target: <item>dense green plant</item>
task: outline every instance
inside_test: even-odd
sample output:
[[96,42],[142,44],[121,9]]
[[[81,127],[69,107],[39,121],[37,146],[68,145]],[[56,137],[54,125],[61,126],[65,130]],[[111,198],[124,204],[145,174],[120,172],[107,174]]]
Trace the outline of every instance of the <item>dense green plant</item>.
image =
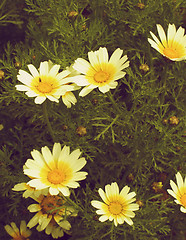
[[[12,192],[13,185],[29,180],[23,173],[22,168],[33,149],[39,150],[44,146],[48,146],[51,150],[55,141],[70,146],[72,150],[79,148],[88,162],[84,168],[88,175],[79,188],[72,191],[71,198],[78,209],[78,217],[73,218],[71,234],[65,235],[64,239],[79,240],[115,239],[140,240],[162,240],[166,239],[179,240],[184,240],[184,214],[168,195],[166,191],[170,186],[168,181],[175,179],[175,175],[179,170],[184,177],[186,167],[183,155],[185,134],[184,130],[185,118],[184,111],[185,61],[175,62],[167,59],[150,47],[147,39],[150,31],[156,33],[156,23],[161,24],[166,30],[169,23],[184,27],[184,10],[186,5],[184,0],[175,1],[165,0],[148,0],[144,1],[130,0],[101,1],[77,0],[25,0],[24,16],[25,21],[21,28],[25,35],[23,41],[11,42],[1,42],[2,52],[0,59],[0,70],[5,73],[0,82],[0,122],[4,127],[0,132],[0,142],[1,224],[0,239],[7,239],[7,234],[2,227],[12,221],[19,223],[23,218],[28,222],[33,215],[26,210],[32,200],[22,198],[21,192]],[[62,70],[71,65],[79,57],[86,59],[89,51],[96,51],[101,47],[107,47],[110,54],[118,47],[124,50],[130,61],[130,66],[125,69],[127,75],[118,81],[118,86],[104,95],[97,88],[85,97],[78,97],[78,91],[74,92],[78,102],[68,110],[61,100],[57,103],[46,101],[49,119],[54,135],[54,141],[50,135],[43,112],[43,106],[34,103],[33,98],[29,98],[23,93],[16,90],[18,69],[28,70],[27,65],[32,64],[38,68],[41,61],[50,60],[56,64],[60,64]],[[125,223],[113,229],[112,223],[108,221],[101,223],[90,203],[93,199],[100,200],[97,191],[115,180],[121,188],[127,185],[137,194],[137,200],[141,202],[141,206],[134,219],[134,223],[132,227]],[[30,239],[53,239],[43,232],[39,233],[34,227]],[[19,21],[20,17],[12,14],[13,20],[7,20],[8,14],[4,13],[0,15],[0,26],[6,19],[6,25],[10,21],[14,23]],[[79,136],[76,131],[78,126],[86,127],[87,135]],[[154,183],[162,182],[163,189],[153,188]],[[179,124],[171,124],[170,119],[173,115],[178,120]],[[139,69],[144,63],[150,68],[146,71]],[[4,9],[5,1],[3,1],[0,10]]]

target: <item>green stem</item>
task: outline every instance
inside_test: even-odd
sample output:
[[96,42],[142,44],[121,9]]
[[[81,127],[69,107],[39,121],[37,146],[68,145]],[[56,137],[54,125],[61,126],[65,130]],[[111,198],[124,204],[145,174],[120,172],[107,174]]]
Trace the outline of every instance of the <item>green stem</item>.
[[47,103],[45,100],[43,104],[42,105],[43,109],[43,113],[48,129],[50,134],[52,138],[53,142],[55,142],[54,139],[54,135],[50,122],[48,116],[47,107]]
[[[79,206],[73,201],[68,197],[65,197],[65,198],[69,204],[70,203],[72,205],[77,209],[83,212],[84,212],[82,208]],[[63,195],[63,197],[64,197],[64,196]]]
[[112,222],[111,231],[111,240],[116,240],[116,234],[115,229],[114,222]]
[[104,129],[101,133],[96,136],[94,140],[99,140],[100,137],[106,133],[104,132],[107,132],[109,128],[111,128],[115,122],[116,122],[119,117],[119,115],[117,115],[115,119],[111,122],[111,124]]
[[120,112],[121,114],[121,111],[118,106],[113,97],[110,91],[109,91],[107,95],[115,108],[119,114]]

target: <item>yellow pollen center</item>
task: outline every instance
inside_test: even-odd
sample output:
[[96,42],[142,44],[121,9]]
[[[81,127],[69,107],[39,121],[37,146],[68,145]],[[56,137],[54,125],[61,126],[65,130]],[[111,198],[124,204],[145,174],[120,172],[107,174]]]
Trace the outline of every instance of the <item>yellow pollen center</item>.
[[170,58],[178,58],[179,56],[178,50],[177,52],[176,49],[170,48],[165,48],[163,51],[164,55]]
[[64,181],[66,177],[64,173],[65,172],[60,171],[62,170],[55,169],[51,171],[50,171],[47,176],[48,181],[51,183],[55,184],[59,184],[63,182],[64,182]]
[[185,208],[186,206],[186,192],[180,199],[180,201]]
[[117,215],[121,213],[123,209],[122,205],[118,202],[112,202],[109,206],[109,210],[112,214]]
[[106,82],[109,78],[110,75],[106,72],[102,71],[98,71],[100,72],[96,72],[94,76],[94,80],[99,83]]
[[44,82],[39,82],[38,86],[36,87],[39,92],[46,93],[50,93],[52,90],[53,89],[52,84]]

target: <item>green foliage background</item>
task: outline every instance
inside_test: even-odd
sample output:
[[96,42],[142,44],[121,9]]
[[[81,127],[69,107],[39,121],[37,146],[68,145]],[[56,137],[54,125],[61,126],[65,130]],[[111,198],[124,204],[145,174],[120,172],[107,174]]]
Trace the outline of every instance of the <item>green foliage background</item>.
[[[5,74],[4,78],[0,80],[0,123],[5,127],[0,133],[0,173],[1,197],[0,240],[8,238],[3,226],[14,220],[19,226],[20,220],[24,219],[28,222],[34,214],[28,212],[27,207],[32,201],[22,198],[21,193],[16,193],[11,190],[14,185],[29,180],[23,173],[22,167],[30,156],[30,152],[34,149],[40,150],[44,145],[52,149],[53,143],[45,122],[41,105],[36,105],[33,98],[28,98],[24,93],[16,91],[15,86],[18,82],[17,75],[20,68],[27,71],[27,64],[33,64],[38,68],[41,61],[49,60],[60,65],[62,70],[73,63],[79,56],[87,59],[88,51],[97,50],[101,47],[107,47],[110,55],[118,47],[124,50],[130,61],[130,65],[126,70],[127,74],[124,78],[119,80],[117,88],[104,95],[96,89],[83,98],[78,96],[78,91],[75,92],[77,104],[68,110],[61,100],[59,104],[47,101],[48,114],[55,136],[55,142],[70,146],[72,150],[79,148],[88,162],[84,168],[88,173],[86,180],[82,181],[80,188],[75,189],[71,197],[83,210],[72,222],[71,234],[61,239],[80,240],[114,239],[123,240],[184,240],[186,235],[184,227],[186,221],[178,206],[174,203],[173,198],[167,195],[166,189],[170,187],[169,183],[170,179],[175,180],[175,175],[179,170],[184,177],[186,166],[184,158],[184,125],[185,121],[184,106],[185,61],[172,62],[164,58],[150,46],[147,40],[150,30],[157,35],[156,24],[161,24],[166,30],[169,23],[185,27],[185,12],[186,4],[184,0],[143,0],[144,8],[140,9],[137,0],[72,0],[19,0],[15,1],[4,1],[0,6],[0,31],[1,35],[0,46],[0,68]],[[132,228],[126,224],[120,225],[111,234],[111,225],[109,221],[100,223],[94,209],[89,202],[94,199],[100,200],[97,190],[114,181],[118,183],[120,189],[126,185],[130,186],[132,191],[136,191],[137,199],[144,204],[136,214]],[[53,239],[44,233],[38,233],[33,227],[31,239]],[[163,191],[156,193],[152,188],[153,182],[163,182]],[[76,132],[77,126],[84,126],[87,130],[87,135],[80,137]],[[175,115],[179,120],[179,125],[170,125],[169,118]],[[151,69],[147,72],[143,72],[138,68],[144,63]],[[76,17],[68,17],[71,11],[79,13]]]

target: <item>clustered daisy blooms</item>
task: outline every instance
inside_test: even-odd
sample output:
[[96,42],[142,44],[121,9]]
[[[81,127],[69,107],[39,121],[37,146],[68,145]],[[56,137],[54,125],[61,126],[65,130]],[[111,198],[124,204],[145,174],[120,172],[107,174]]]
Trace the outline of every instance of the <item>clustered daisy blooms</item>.
[[81,169],[85,166],[86,162],[85,158],[79,158],[81,154],[80,150],[77,149],[70,153],[70,147],[64,146],[61,150],[61,143],[54,143],[52,154],[47,145],[41,149],[41,153],[35,149],[31,153],[33,159],[28,159],[25,164],[23,168],[24,174],[28,175],[31,179],[27,184],[32,187],[33,187],[37,190],[40,190],[48,188],[51,195],[56,195],[61,192],[64,196],[69,196],[70,194],[69,188],[75,188],[79,187],[79,183],[77,182],[86,178],[87,172],[79,171]]
[[20,226],[20,231],[14,222],[11,222],[11,224],[4,227],[6,231],[12,238],[12,240],[29,240],[29,238],[27,238],[31,235],[32,231],[27,228],[26,223],[24,220],[22,220]]
[[173,200],[178,204],[181,205],[180,210],[181,211],[184,213],[186,213],[186,176],[184,180],[183,179],[180,173],[179,172],[175,175],[176,177],[177,185],[171,180],[170,179],[170,184],[172,188],[172,190],[170,189],[167,190],[169,194],[175,198],[177,200]]
[[153,39],[148,38],[148,42],[151,44],[151,48],[152,47],[162,54],[164,56],[168,58],[173,61],[178,61],[185,60],[186,58],[186,35],[184,35],[185,31],[185,29],[180,26],[178,30],[176,32],[176,28],[174,24],[169,24],[167,34],[167,38],[162,26],[160,24],[156,24],[157,28],[160,39],[160,41],[151,31],[150,33]]
[[119,224],[123,224],[125,222],[132,226],[133,222],[131,219],[136,215],[133,211],[135,211],[139,209],[139,205],[135,203],[133,203],[136,199],[133,197],[137,194],[134,192],[129,193],[130,187],[126,186],[122,189],[120,193],[119,194],[119,189],[118,185],[115,181],[114,183],[109,184],[105,186],[105,193],[100,187],[98,191],[98,192],[103,201],[103,202],[98,201],[96,200],[92,200],[91,202],[92,206],[98,209],[96,212],[97,214],[102,215],[99,219],[102,223],[103,222],[107,220],[114,221],[115,227]]
[[17,85],[15,86],[17,90],[22,91],[26,91],[26,95],[29,97],[36,97],[35,99],[35,103],[38,104],[42,104],[46,99],[47,98],[52,101],[56,102],[60,102],[59,101],[60,96],[65,94],[67,91],[71,91],[72,86],[71,88],[67,83],[69,83],[67,76],[71,73],[67,70],[65,70],[59,73],[60,65],[54,64],[49,60],[50,61],[45,61],[40,63],[39,71],[36,69],[34,65],[30,64],[29,63],[28,68],[31,74],[23,70],[19,70],[19,74],[17,77],[20,82],[24,84],[25,85]]
[[115,81],[124,77],[126,73],[121,70],[129,66],[129,61],[127,61],[127,54],[122,57],[123,51],[119,48],[117,48],[109,59],[108,50],[104,47],[100,47],[98,51],[93,52],[93,51],[88,52],[88,56],[89,62],[82,58],[78,58],[74,63],[73,68],[83,74],[71,77],[71,81],[75,83],[79,86],[86,86],[80,91],[79,95],[83,97],[90,93],[94,89],[98,87],[102,93],[108,92],[110,89],[114,89],[119,84]]
[[68,216],[77,216],[77,211],[71,206],[67,204],[65,199],[61,196],[52,195],[48,194],[47,196],[41,194],[39,197],[32,197],[36,202],[37,200],[37,204],[32,204],[28,206],[28,210],[31,212],[36,212],[36,213],[32,219],[28,222],[27,227],[31,228],[38,224],[37,229],[38,231],[42,231],[45,229],[46,234],[51,234],[53,238],[56,238],[61,237],[64,235],[64,231],[68,231],[71,227],[70,223],[66,220]]

